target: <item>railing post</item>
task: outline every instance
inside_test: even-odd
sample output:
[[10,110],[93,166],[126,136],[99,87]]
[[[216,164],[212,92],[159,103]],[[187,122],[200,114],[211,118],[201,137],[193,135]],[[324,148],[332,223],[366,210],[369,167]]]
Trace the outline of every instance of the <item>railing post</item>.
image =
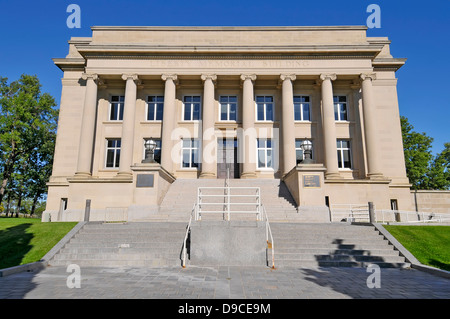
[[368,204],[369,214],[369,221],[370,223],[374,223],[375,221],[374,207],[373,202],[369,202]]

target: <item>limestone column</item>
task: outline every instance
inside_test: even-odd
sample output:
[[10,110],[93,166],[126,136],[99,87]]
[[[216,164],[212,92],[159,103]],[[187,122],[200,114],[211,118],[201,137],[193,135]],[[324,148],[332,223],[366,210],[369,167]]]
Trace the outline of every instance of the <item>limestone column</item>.
[[126,81],[124,109],[122,128],[121,149],[120,156],[119,171],[118,175],[123,176],[132,176],[131,168],[133,157],[134,134],[135,128],[135,114],[137,91],[137,86],[138,76],[135,74],[123,74],[122,79]]
[[369,178],[372,179],[383,178],[381,171],[379,156],[378,157],[379,147],[376,132],[376,122],[377,116],[375,111],[375,107],[373,93],[372,81],[376,79],[376,74],[372,73],[367,74],[361,74],[360,77],[362,81],[362,98],[364,122],[364,128],[365,132],[368,174]]
[[324,150],[325,154],[325,163],[326,169],[325,177],[329,179],[340,177],[338,168],[337,145],[335,119],[334,104],[333,96],[332,81],[336,80],[336,74],[321,74],[320,78],[322,82],[321,90],[322,92],[322,103],[323,125]]
[[173,74],[163,74],[161,78],[165,83],[164,101],[163,118],[162,130],[161,151],[161,166],[168,171],[172,173],[173,169],[172,150],[173,144],[172,137],[172,133],[175,127],[175,121],[177,116],[176,107],[176,87],[177,75]]
[[98,74],[83,74],[82,77],[86,82],[86,88],[82,118],[80,139],[78,157],[76,176],[83,177],[91,176],[91,167],[93,151],[96,114],[97,105],[98,81]]
[[203,104],[202,121],[202,132],[203,136],[202,149],[202,168],[200,178],[215,178],[216,176],[215,172],[217,164],[217,156],[215,152],[216,144],[217,144],[214,132],[215,117],[214,106],[215,96],[214,98],[215,81],[217,80],[217,76],[213,74],[202,74],[201,78],[204,84]]
[[292,74],[290,75],[281,75],[280,78],[282,82],[282,124],[281,122],[282,130],[283,152],[283,174],[288,173],[292,168],[296,166],[295,138],[294,112],[293,93],[293,86],[292,82],[296,80],[296,75]]
[[256,79],[256,74],[242,74],[241,79],[243,82],[243,99],[242,104],[243,108],[242,112],[243,116],[242,122],[243,130],[243,140],[239,147],[244,147],[243,152],[244,156],[243,161],[243,170],[240,178],[256,178],[256,132],[254,128],[255,118],[255,107],[253,83]]

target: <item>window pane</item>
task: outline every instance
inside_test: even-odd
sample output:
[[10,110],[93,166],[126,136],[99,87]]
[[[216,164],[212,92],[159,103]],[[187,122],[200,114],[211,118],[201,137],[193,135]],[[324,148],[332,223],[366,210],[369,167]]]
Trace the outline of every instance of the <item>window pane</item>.
[[339,150],[337,151],[338,161],[338,167],[341,168],[343,167],[342,164],[341,151]]
[[351,168],[350,152],[349,150],[345,150],[344,152],[343,150],[344,162],[344,168]]
[[295,140],[295,148],[301,148],[301,146],[302,140]]
[[157,106],[156,116],[156,120],[163,120],[163,103],[158,103]]
[[110,120],[117,120],[117,111],[118,105],[117,103],[113,103],[111,104],[110,115]]
[[148,109],[147,120],[153,121],[155,118],[155,107],[154,103],[149,103],[148,105]]
[[269,121],[273,121],[273,105],[272,103],[268,103],[267,105],[266,103],[266,120]]
[[193,102],[198,102],[196,103],[200,102],[200,96],[194,96],[193,98]]
[[273,101],[273,97],[271,96],[266,96],[265,98],[265,102],[268,103],[272,103]]
[[350,141],[342,140],[341,142],[342,148],[348,148],[350,147],[349,142]]
[[264,150],[258,150],[258,167],[261,168],[265,167],[265,154]]
[[114,164],[114,150],[108,150],[107,152],[106,167],[115,167],[113,166]]
[[120,159],[120,149],[117,149],[116,152],[116,156],[115,167],[119,167]]
[[338,105],[336,104],[334,104],[335,119],[337,121],[339,120],[339,116],[338,112],[339,114],[338,109]]
[[192,141],[192,147],[197,149],[199,148],[200,140],[196,139],[190,141]]
[[267,150],[267,163],[266,167],[270,167],[274,166],[272,164],[272,150]]
[[189,103],[185,103],[185,109],[184,116],[184,120],[188,120],[187,121],[191,120],[191,104]]
[[115,146],[119,148],[121,147],[121,139],[116,139],[115,142]]
[[264,119],[264,104],[257,104],[257,120],[259,121],[263,121]]
[[195,103],[193,106],[194,110],[193,108],[193,120],[199,120],[200,118],[200,105],[199,103]]
[[157,96],[156,99],[157,102],[164,102],[164,96]]
[[185,167],[189,167],[190,154],[190,150],[183,150],[183,161],[182,166]]
[[296,150],[296,158],[297,164],[303,160],[303,151],[301,150]]
[[188,103],[191,102],[192,102],[192,96],[185,96],[184,98],[184,102]]
[[221,104],[221,114],[220,119],[223,121],[227,120],[227,104]]
[[309,103],[305,103],[304,105],[303,103],[303,120],[306,121],[310,121],[310,110]]
[[257,96],[256,98],[256,102],[261,103],[265,102],[264,101],[264,96]]
[[229,96],[229,102],[232,103],[236,103],[237,101],[237,96]]
[[236,117],[236,113],[237,105],[233,103],[234,104],[230,104],[230,109],[229,120],[234,121],[236,121],[237,115]]
[[296,103],[295,105],[294,103],[294,117],[295,121],[300,121],[301,119],[301,115],[300,104]]
[[193,149],[192,152],[192,159],[191,163],[192,163],[191,167],[198,167],[199,159],[199,150],[197,149]]
[[339,96],[339,102],[346,102],[346,96]]
[[271,148],[272,146],[271,139],[267,139],[266,142],[266,146],[267,148]]
[[346,104],[340,104],[340,120],[347,120],[347,113]]
[[119,120],[123,120],[124,106],[123,102],[122,104],[121,102],[120,107]]
[[185,148],[190,148],[191,146],[191,140],[189,139],[183,139],[182,143],[183,141],[183,143],[182,147]]

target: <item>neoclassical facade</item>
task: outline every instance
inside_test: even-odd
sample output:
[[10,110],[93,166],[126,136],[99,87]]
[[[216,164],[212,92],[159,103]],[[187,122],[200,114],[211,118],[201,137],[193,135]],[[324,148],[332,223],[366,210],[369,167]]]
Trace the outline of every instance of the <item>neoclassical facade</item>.
[[[366,26],[340,26],[336,27],[92,27],[92,38],[71,38],[67,57],[53,60],[63,72],[60,112],[53,171],[48,187],[47,213],[55,220],[61,219],[61,210],[71,211],[74,219],[82,219],[87,198],[95,210],[116,209],[126,210],[132,206],[155,210],[173,181],[177,179],[220,179],[225,177],[258,180],[263,178],[280,179],[285,182],[299,207],[325,206],[325,201],[344,204],[375,202],[378,208],[390,209],[391,205],[407,210],[412,207],[409,185],[405,170],[395,72],[405,63],[405,59],[393,58],[389,51],[390,41],[386,38],[366,36]],[[154,158],[157,163],[143,163],[146,140],[153,140],[156,144]],[[301,144],[308,139],[312,144],[312,164],[305,164]]]

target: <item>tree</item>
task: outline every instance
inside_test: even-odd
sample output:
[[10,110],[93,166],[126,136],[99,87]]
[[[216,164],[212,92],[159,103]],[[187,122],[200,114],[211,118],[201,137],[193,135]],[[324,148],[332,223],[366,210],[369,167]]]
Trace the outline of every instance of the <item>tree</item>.
[[450,143],[445,143],[445,149],[434,157],[431,150],[433,139],[424,133],[419,133],[413,130],[415,128],[408,122],[407,118],[402,116],[401,123],[404,151],[406,171],[413,189],[417,190],[422,189],[448,189],[450,186]]
[[440,153],[436,155],[431,164],[429,171],[427,175],[428,179],[428,189],[448,189],[450,186],[450,143],[444,143],[444,150]]
[[6,193],[10,193],[8,198],[18,198],[19,204],[24,197],[40,198],[46,191],[45,181],[49,179],[52,161],[58,111],[55,109],[56,105],[54,98],[47,93],[41,93],[41,84],[36,76],[22,75],[19,80],[8,83],[7,79],[0,77],[0,205]]
[[431,150],[433,139],[424,133],[420,133],[413,131],[414,127],[408,122],[407,118],[402,116],[401,121],[402,134],[404,151],[406,170],[409,180],[412,185],[412,189],[427,189],[428,179],[427,175],[429,168],[429,164],[433,157]]

